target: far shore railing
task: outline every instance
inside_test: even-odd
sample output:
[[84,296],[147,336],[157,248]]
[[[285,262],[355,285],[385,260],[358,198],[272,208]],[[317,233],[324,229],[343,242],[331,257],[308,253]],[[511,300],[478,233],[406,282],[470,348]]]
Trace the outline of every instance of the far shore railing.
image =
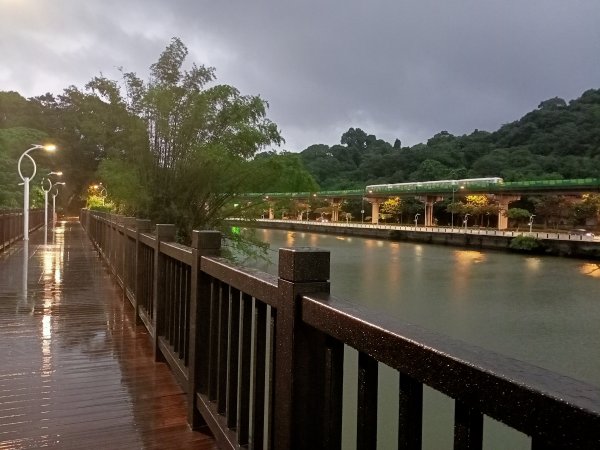
[[[16,241],[23,238],[23,209],[19,210],[0,210],[0,251],[3,251]],[[44,210],[34,209],[36,210],[30,210],[29,217],[29,226],[31,232],[44,224]]]
[[377,429],[378,368],[380,362],[397,371],[399,384],[398,449],[420,449],[423,435],[423,388],[424,384],[454,399],[454,449],[482,449],[484,415],[531,436],[531,449],[600,449],[600,388],[406,324],[357,306],[329,294],[330,255],[327,251],[305,248],[280,249],[278,276],[238,266],[219,256],[221,235],[213,231],[193,231],[191,247],[175,244],[175,226],[158,224],[152,233],[149,221],[82,210],[80,221],[113,272],[137,316],[153,337],[156,359],[168,363],[188,397],[189,422],[194,428],[207,423],[222,448],[340,449],[342,440],[342,395],[344,344],[358,350],[356,449],[376,449]]
[[342,228],[349,228],[373,230],[389,230],[413,232],[446,233],[458,235],[497,236],[510,238],[518,236],[530,236],[540,240],[586,241],[593,242],[595,239],[592,233],[562,231],[550,231],[546,230],[542,231],[534,230],[530,232],[526,229],[518,230],[501,230],[475,226],[465,227],[458,224],[454,227],[446,226],[430,226],[387,223],[382,222],[377,224],[345,221],[331,222],[327,221],[307,220],[279,219],[253,219],[231,218],[227,220],[238,222],[247,222],[253,224],[292,224],[317,226],[325,229],[329,227]]

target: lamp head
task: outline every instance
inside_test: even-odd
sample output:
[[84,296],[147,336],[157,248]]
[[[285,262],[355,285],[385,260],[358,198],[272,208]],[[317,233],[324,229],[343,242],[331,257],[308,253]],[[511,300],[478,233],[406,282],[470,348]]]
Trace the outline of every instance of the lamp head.
[[43,146],[43,149],[47,151],[52,152],[56,150],[57,149],[56,145],[52,144],[47,144]]

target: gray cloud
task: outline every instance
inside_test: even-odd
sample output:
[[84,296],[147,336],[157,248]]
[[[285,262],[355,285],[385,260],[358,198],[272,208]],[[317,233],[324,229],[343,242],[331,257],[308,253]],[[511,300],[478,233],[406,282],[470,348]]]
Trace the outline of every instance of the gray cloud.
[[600,4],[595,0],[527,0],[458,0],[451,2],[428,0],[323,1],[309,0],[293,3],[270,0],[252,2],[164,1],[156,0],[119,2],[112,0],[101,2],[22,0],[0,0],[1,51],[0,88],[35,96],[48,90],[58,92],[71,83],[80,86],[100,72],[117,77],[116,67],[122,66],[143,76],[172,36],[180,36],[189,48],[191,60],[216,67],[219,81],[233,84],[244,93],[259,94],[271,104],[270,116],[282,129],[289,150],[298,151],[313,143],[337,143],[342,132],[354,125],[389,141],[399,137],[405,145],[420,142],[443,129],[459,135],[477,129],[493,130],[536,107],[540,101],[556,96],[571,100],[587,89],[600,87]]

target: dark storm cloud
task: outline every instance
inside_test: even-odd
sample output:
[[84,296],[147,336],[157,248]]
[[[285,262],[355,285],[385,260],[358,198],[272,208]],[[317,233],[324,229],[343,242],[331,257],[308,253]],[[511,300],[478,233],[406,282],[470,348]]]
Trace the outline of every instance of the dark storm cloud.
[[[43,85],[39,77],[27,70],[33,57],[41,67],[50,68],[57,58],[62,62],[51,79],[62,81],[62,86],[83,83],[101,71],[111,74],[117,65],[143,74],[173,36],[180,36],[189,48],[192,60],[216,67],[219,81],[233,84],[244,93],[259,94],[271,103],[270,116],[282,129],[289,150],[298,151],[313,143],[337,143],[342,132],[353,125],[392,142],[397,136],[407,145],[424,140],[443,129],[459,135],[477,128],[492,130],[536,107],[539,102],[555,95],[570,99],[600,84],[600,3],[594,0],[541,0],[371,1],[347,0],[343,2],[305,0],[291,4],[274,0],[250,2],[147,1],[109,2],[61,1],[60,13],[51,13],[60,24],[55,31],[61,38],[38,50],[44,42],[22,33],[7,42],[17,42],[23,52],[12,51],[8,60],[29,76],[16,79],[14,88]],[[47,6],[50,2],[0,0],[0,6],[36,3]],[[6,70],[0,69],[0,82],[6,83]],[[6,42],[2,44],[3,60]]]

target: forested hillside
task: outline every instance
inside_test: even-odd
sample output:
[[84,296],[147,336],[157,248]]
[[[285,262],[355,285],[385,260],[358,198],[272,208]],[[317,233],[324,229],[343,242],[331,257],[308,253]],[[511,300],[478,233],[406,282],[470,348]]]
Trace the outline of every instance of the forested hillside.
[[541,102],[536,110],[530,112],[517,121],[504,125],[494,132],[476,130],[469,135],[455,136],[444,130],[428,140],[426,144],[420,144],[410,147],[402,147],[398,138],[393,145],[357,128],[351,128],[341,136],[341,145],[313,145],[301,152],[302,161],[323,190],[359,188],[369,184],[495,176],[503,177],[507,181],[571,178],[600,177],[600,90],[588,90],[579,98],[568,103],[558,97]]

